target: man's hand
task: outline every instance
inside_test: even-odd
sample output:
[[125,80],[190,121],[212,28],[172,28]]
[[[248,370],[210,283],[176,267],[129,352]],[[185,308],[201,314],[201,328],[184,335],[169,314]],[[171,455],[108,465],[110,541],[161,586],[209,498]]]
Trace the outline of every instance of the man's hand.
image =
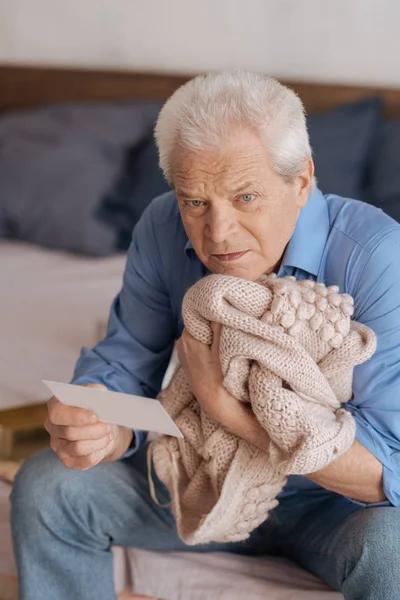
[[223,375],[221,370],[219,354],[219,345],[220,341],[221,325],[216,323],[212,323],[213,339],[213,344],[209,346],[198,341],[185,329],[182,334],[176,345],[179,361],[183,368],[187,377],[192,391],[204,410],[211,418],[216,419],[218,412],[216,397],[218,393],[223,387]]
[[235,435],[264,450],[269,449],[269,437],[256,418],[252,411],[250,406],[246,405],[235,398],[223,387],[223,375],[221,370],[219,352],[221,324],[212,323],[213,337],[212,345],[208,346],[196,340],[185,329],[177,343],[177,349],[178,357],[188,379],[192,391],[203,410],[212,420],[217,422]]
[[[128,428],[100,422],[95,414],[87,410],[62,404],[54,395],[48,403],[48,417],[45,424],[45,428],[50,435],[50,445],[65,466],[72,469],[85,470],[103,461],[114,461],[124,454],[132,439],[132,431]],[[105,386],[98,384],[90,384],[86,387],[106,390]]]

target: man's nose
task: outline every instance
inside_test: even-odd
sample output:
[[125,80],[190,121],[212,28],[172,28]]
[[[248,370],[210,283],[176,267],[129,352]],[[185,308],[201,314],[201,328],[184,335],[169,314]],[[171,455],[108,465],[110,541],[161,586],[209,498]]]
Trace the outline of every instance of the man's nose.
[[213,243],[217,244],[223,242],[236,231],[238,225],[237,223],[236,210],[231,206],[217,208],[213,207],[209,212],[206,227],[206,233]]

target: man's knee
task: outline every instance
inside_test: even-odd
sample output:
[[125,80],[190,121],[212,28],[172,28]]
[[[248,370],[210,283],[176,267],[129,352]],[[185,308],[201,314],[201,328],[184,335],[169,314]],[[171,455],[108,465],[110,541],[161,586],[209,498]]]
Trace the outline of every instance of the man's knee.
[[392,507],[377,507],[361,510],[354,515],[346,533],[348,548],[348,571],[347,576],[352,576],[358,571],[362,571],[365,577],[374,582],[379,581],[382,586],[387,582],[391,587],[395,583],[400,589],[400,563],[398,557],[400,545],[400,509]]
[[399,549],[400,535],[400,509],[393,507],[376,507],[362,510],[357,513],[356,517],[359,533],[359,541],[363,548],[367,548],[370,553],[378,553],[383,555],[393,549]]
[[44,515],[48,516],[55,513],[58,509],[63,508],[67,505],[73,509],[74,500],[83,502],[88,482],[84,472],[70,470],[64,466],[52,450],[46,449],[36,454],[26,461],[16,476],[11,497],[11,510],[13,526],[27,527],[42,519]]

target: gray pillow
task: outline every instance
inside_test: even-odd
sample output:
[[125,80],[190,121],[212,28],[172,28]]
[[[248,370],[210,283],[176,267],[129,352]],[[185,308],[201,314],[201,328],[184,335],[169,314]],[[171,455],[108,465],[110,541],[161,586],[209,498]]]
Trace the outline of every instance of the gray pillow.
[[382,103],[378,98],[368,98],[348,104],[327,113],[311,115],[308,119],[308,129],[315,162],[315,172],[320,189],[325,193],[333,193],[350,198],[361,199],[366,181],[368,170],[376,144],[376,136],[380,118]]
[[114,182],[122,167],[127,149],[138,143],[147,135],[160,109],[159,103],[97,104],[71,104],[52,106],[6,114],[0,118],[0,236],[15,238],[48,247],[97,256],[104,256],[113,252],[116,246],[116,233],[111,227],[97,218],[98,206]]
[[127,154],[126,162],[123,172],[113,188],[108,193],[99,209],[99,217],[105,222],[113,225],[119,235],[118,249],[125,251],[128,249],[132,238],[132,231],[145,209],[153,199],[165,193],[171,189],[164,177],[159,165],[158,151],[152,131],[143,141]]
[[390,120],[381,124],[377,141],[375,158],[371,166],[369,173],[369,184],[367,188],[363,199],[369,203],[381,209],[400,223],[400,120]]

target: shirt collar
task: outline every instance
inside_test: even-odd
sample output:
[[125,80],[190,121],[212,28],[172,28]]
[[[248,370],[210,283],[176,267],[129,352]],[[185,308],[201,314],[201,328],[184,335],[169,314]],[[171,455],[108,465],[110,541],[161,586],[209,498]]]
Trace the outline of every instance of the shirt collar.
[[300,269],[312,275],[317,276],[318,274],[323,253],[329,232],[329,216],[327,204],[321,191],[317,187],[311,194],[306,205],[301,211],[296,226],[295,230],[287,247],[282,261],[281,270],[285,267],[292,267]]
[[[329,231],[329,219],[328,208],[324,197],[321,191],[317,187],[311,194],[305,207],[301,210],[294,233],[286,249],[283,259],[280,271],[285,267],[291,267],[298,268],[312,275],[317,276]],[[185,251],[188,256],[193,249],[193,247],[189,239],[185,246]]]

